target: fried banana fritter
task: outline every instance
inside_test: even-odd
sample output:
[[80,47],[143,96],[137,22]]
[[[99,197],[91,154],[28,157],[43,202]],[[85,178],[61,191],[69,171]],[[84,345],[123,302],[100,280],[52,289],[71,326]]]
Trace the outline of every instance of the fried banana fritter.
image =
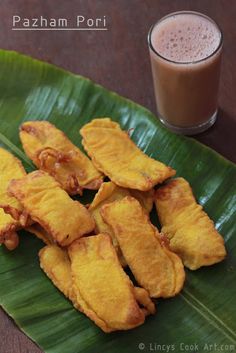
[[97,234],[102,233],[106,233],[111,237],[113,245],[116,250],[121,263],[124,267],[126,265],[125,261],[123,257],[116,238],[113,232],[111,227],[105,223],[100,213],[101,207],[105,204],[117,200],[121,199],[129,194],[129,190],[121,188],[117,186],[112,182],[104,182],[101,186],[98,192],[95,196],[93,202],[89,205],[89,210],[93,217],[95,221],[96,227],[95,225],[95,230]]
[[141,191],[122,188],[116,185],[112,182],[104,182],[95,196],[93,202],[90,204],[89,209],[95,220],[96,225],[95,228],[96,233],[105,233],[110,235],[113,244],[117,252],[120,261],[122,266],[126,266],[126,263],[120,249],[116,238],[111,227],[105,223],[100,213],[100,211],[103,205],[114,201],[119,200],[127,196],[134,195],[148,213],[151,211],[153,203],[154,197],[154,191],[152,188],[150,191],[144,192]]
[[21,178],[26,175],[24,168],[20,161],[9,152],[1,147],[0,150],[0,244],[4,243],[6,247],[10,250],[14,249],[18,246],[19,240],[16,230],[20,228],[21,224],[25,225],[27,220],[22,213],[23,208],[19,201],[15,197],[11,196],[7,193],[8,183],[14,178]]
[[[79,308],[105,332],[109,332],[117,330],[127,330],[143,324],[146,315],[155,312],[155,308],[147,293],[143,288],[135,289],[129,278],[123,270],[119,262],[114,248],[108,235],[99,234],[95,236],[84,237],[72,243],[69,248],[69,255],[71,260],[72,278],[74,291]],[[140,308],[138,301],[144,307]]]
[[18,179],[24,177],[26,173],[22,164],[19,159],[18,159],[5,149],[0,148],[0,201],[0,208],[4,208],[5,212],[11,214],[14,219],[18,220],[22,214],[23,207],[19,201],[14,197],[8,194],[7,190],[9,183],[13,178]]
[[25,152],[38,168],[47,172],[54,177],[69,194],[81,194],[83,189],[97,189],[100,187],[103,178],[100,172],[97,171],[87,156],[81,152],[79,148],[72,143],[61,130],[57,129],[54,125],[46,121],[29,121],[22,124],[20,131],[20,138]]
[[77,201],[72,200],[65,191],[61,188],[59,183],[55,179],[45,172],[41,171],[35,171],[20,179],[11,181],[8,190],[14,196],[21,202],[25,210],[35,222],[39,223],[52,237],[56,241],[62,246],[66,246],[79,237],[92,231],[95,226],[94,220],[85,207]]
[[122,187],[144,191],[150,190],[155,185],[162,182],[166,179],[175,174],[174,170],[166,165],[147,156],[137,147],[126,132],[122,131],[118,123],[114,122],[109,118],[93,119],[92,121],[81,128],[80,132],[83,138],[82,142],[85,149],[92,160],[96,168],[106,175],[116,184]]
[[226,255],[226,250],[224,244],[224,240],[214,227],[214,224],[196,201],[189,184],[184,178],[176,178],[157,190],[155,200],[157,212],[162,226],[162,230],[168,237],[170,241],[170,248],[180,256],[183,261],[185,266],[192,270],[196,270],[202,266],[207,266],[222,261]]
[[149,292],[150,296],[155,298],[162,297],[171,297],[177,294],[183,287],[185,276],[183,265],[179,257],[169,250],[158,231],[150,222],[147,214],[143,209],[138,201],[131,197],[126,197],[121,200],[113,202],[103,206],[101,212],[103,218],[108,225],[111,226],[127,263],[139,284]]
[[[108,327],[103,318],[99,318],[93,308],[89,306],[90,302],[88,304],[80,295],[80,290],[77,289],[77,285],[79,281],[77,277],[77,253],[74,253],[74,244],[69,248],[73,247],[72,251],[75,264],[74,267],[75,275],[72,275],[71,263],[66,250],[62,249],[56,245],[48,245],[39,251],[40,266],[53,283],[65,296],[71,300],[74,306],[89,317],[106,332],[114,331],[117,327]],[[107,300],[107,304],[110,305],[109,299],[113,294],[114,298],[113,301],[117,302],[117,297],[119,300],[122,293],[131,294],[127,295],[127,310],[122,313],[129,315],[128,318],[132,319],[131,315],[139,315],[132,320],[144,319],[145,315],[151,314],[155,313],[155,307],[148,294],[143,288],[133,287],[127,276],[123,272],[123,277],[120,275],[120,281],[124,282],[119,294],[117,296],[115,291],[110,293],[108,297],[104,297],[103,301]],[[98,236],[100,237],[97,241],[97,248],[93,238],[89,236],[89,243],[95,244],[90,246],[90,252],[94,250],[94,254],[90,254],[89,262],[93,261],[94,256],[94,267],[92,272],[92,276],[95,276],[96,268],[96,263],[103,260],[106,262],[106,254],[108,251],[108,261],[112,260],[114,256],[107,246],[109,245],[105,241],[105,248],[103,248],[104,242],[103,236]],[[97,292],[99,296],[99,290],[105,294],[105,290],[103,291],[101,286],[103,283],[101,282]],[[82,285],[85,276],[81,276],[80,271],[78,271],[78,276],[82,278]],[[96,304],[100,297],[98,296],[94,304],[95,308],[99,304]],[[86,293],[86,299],[92,297],[94,293],[91,295]],[[104,251],[105,257],[97,259],[100,253],[101,257]],[[114,263],[118,268],[117,258]],[[118,316],[118,320],[123,318],[123,315]],[[120,322],[120,325],[127,325],[127,323]],[[142,306],[141,310],[138,306],[137,302]],[[130,314],[128,311],[129,308],[133,310]],[[73,282],[74,277],[76,277],[76,283]],[[100,276],[100,272],[97,272],[97,276]],[[81,246],[85,249],[87,245]],[[112,267],[112,273],[114,272],[113,265]],[[80,252],[78,256],[83,256]],[[85,241],[86,245],[88,241]]]
[[13,250],[18,246],[19,242],[19,238],[16,232],[16,231],[19,227],[19,223],[12,218],[8,213],[7,215],[1,207],[0,209],[0,244],[4,244],[8,250]]

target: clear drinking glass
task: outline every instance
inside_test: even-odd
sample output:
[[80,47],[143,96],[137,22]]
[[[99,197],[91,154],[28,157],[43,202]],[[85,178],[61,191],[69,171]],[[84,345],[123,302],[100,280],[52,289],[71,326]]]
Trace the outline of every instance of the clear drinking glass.
[[[164,125],[175,132],[187,135],[192,135],[204,131],[214,124],[217,116],[218,102],[218,94],[223,37],[222,32],[217,24],[209,17],[197,12],[191,11],[179,11],[168,15],[164,17],[151,27],[148,36],[148,41],[151,63],[157,109],[159,118]],[[191,58],[186,61],[186,57]]]

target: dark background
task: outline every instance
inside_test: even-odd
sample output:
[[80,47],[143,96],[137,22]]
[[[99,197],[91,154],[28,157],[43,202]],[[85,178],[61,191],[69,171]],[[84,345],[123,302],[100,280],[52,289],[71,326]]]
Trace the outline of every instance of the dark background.
[[[208,131],[197,136],[195,138],[214,149],[230,160],[236,162],[236,96],[235,92],[236,76],[236,0],[230,0],[72,0],[0,0],[0,47],[22,52],[32,56],[55,64],[71,71],[88,77],[106,87],[145,106],[155,113],[155,103],[146,37],[150,26],[160,18],[170,12],[181,10],[193,10],[205,13],[214,19],[222,28],[224,36],[224,54],[223,58],[219,101],[220,109],[216,124]],[[74,20],[78,14],[93,18],[106,16],[108,31],[81,31],[20,32],[11,30],[13,15],[30,18],[42,16],[46,18],[66,18]],[[18,329],[10,318],[0,309],[0,353],[38,353],[42,351],[22,333]]]

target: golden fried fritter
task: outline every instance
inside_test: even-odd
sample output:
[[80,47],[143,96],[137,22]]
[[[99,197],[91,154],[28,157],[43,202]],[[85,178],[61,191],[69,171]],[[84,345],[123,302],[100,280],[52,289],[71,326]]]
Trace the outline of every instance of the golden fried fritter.
[[112,121],[109,118],[93,119],[92,121],[81,128],[80,132],[83,138],[82,142],[85,149],[92,160],[96,168],[106,175],[116,184],[122,187],[144,191],[150,190],[155,185],[162,182],[166,179],[175,174],[174,170],[160,162],[153,159],[144,154],[134,143],[126,132],[122,131],[118,123]]
[[95,168],[89,158],[82,153],[79,148],[72,143],[61,130],[57,129],[54,125],[46,121],[30,121],[23,123],[20,129],[20,138],[25,152],[39,169],[46,171],[54,177],[69,194],[81,194],[83,189],[98,189],[102,182],[102,175]]
[[8,213],[7,215],[1,207],[0,210],[0,244],[4,244],[8,249],[9,250],[13,250],[18,246],[19,242],[19,238],[16,232],[16,231],[19,227],[19,223],[12,218]]
[[101,212],[103,218],[108,225],[111,226],[127,263],[139,284],[148,291],[151,297],[171,297],[177,294],[183,287],[185,276],[183,265],[179,257],[168,249],[157,230],[150,222],[147,214],[143,209],[138,201],[131,197],[126,197],[121,200],[113,202],[103,206]]
[[105,223],[101,216],[100,211],[102,206],[107,203],[117,200],[121,199],[126,196],[129,195],[129,191],[127,189],[121,188],[117,186],[112,182],[104,182],[95,196],[93,202],[89,205],[89,210],[93,217],[95,221],[96,227],[95,225],[95,230],[97,234],[102,233],[110,234],[109,235],[116,250],[121,263],[124,267],[126,265],[116,239],[112,230],[110,226]]
[[69,245],[73,241],[81,236],[90,232],[94,229],[95,225],[94,221],[86,208],[77,201],[73,201],[63,189],[62,189],[57,181],[47,173],[42,171],[35,171],[20,179],[11,181],[8,190],[13,195],[21,202],[25,210],[35,222],[39,223],[53,238],[56,241],[63,246]]
[[[105,332],[109,332],[117,330],[127,330],[140,325],[144,322],[146,314],[155,313],[155,308],[148,295],[144,289],[134,289],[132,283],[121,267],[109,236],[101,234],[100,235],[85,237],[75,241],[69,246],[69,255],[71,260],[72,278],[73,286],[76,299],[81,310]],[[145,308],[140,308],[137,301]]]
[[13,178],[18,179],[24,177],[26,173],[22,164],[19,159],[18,159],[5,149],[0,148],[0,162],[1,160],[0,167],[0,208],[4,208],[5,212],[11,215],[14,219],[19,220],[20,216],[22,213],[23,208],[20,202],[14,197],[8,194],[7,190],[9,183]]
[[149,212],[152,208],[154,197],[154,191],[152,188],[150,191],[144,192],[136,190],[128,189],[123,188],[116,185],[112,182],[104,182],[95,196],[94,199],[90,205],[89,210],[95,220],[96,225],[95,228],[96,233],[104,233],[109,234],[111,238],[122,266],[126,266],[126,263],[122,254],[115,236],[112,229],[109,225],[105,223],[100,213],[100,211],[103,205],[114,201],[119,200],[127,196],[134,195],[145,209]]
[[167,235],[170,240],[170,248],[182,258],[185,266],[192,270],[195,270],[202,266],[207,266],[222,261],[226,255],[226,251],[224,245],[224,240],[215,228],[213,223],[205,212],[203,211],[202,206],[198,205],[194,197],[189,183],[184,178],[176,178],[157,190],[155,200],[157,212],[162,226],[162,231]]
[[0,244],[4,243],[6,247],[10,250],[14,249],[18,246],[19,240],[16,230],[20,228],[21,226],[26,224],[27,219],[22,215],[23,207],[15,197],[8,195],[7,190],[9,182],[14,178],[20,178],[26,175],[24,168],[20,161],[9,152],[1,147],[0,149]]

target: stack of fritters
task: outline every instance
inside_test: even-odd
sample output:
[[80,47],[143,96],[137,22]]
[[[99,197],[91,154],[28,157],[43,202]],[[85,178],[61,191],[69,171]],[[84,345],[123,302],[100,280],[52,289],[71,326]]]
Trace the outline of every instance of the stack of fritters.
[[[184,285],[185,275],[183,264],[192,269],[222,261],[226,254],[223,239],[216,231],[212,222],[195,200],[189,185],[184,179],[179,178],[164,182],[176,173],[172,168],[145,155],[131,140],[128,133],[122,130],[117,123],[108,118],[93,119],[81,129],[82,143],[91,160],[86,156],[56,127],[45,121],[30,121],[23,124],[20,129],[20,136],[24,150],[39,169],[27,175],[19,161],[8,152],[0,148],[1,165],[0,170],[2,182],[0,189],[0,242],[5,244],[10,250],[18,245],[17,229],[24,228],[44,241],[46,245],[39,253],[40,266],[58,289],[71,300],[75,308],[84,313],[105,332],[130,329],[140,325],[144,322],[147,315],[155,313],[155,305],[151,298],[172,297],[179,293]],[[72,199],[69,195],[81,195],[84,189],[99,189],[93,200],[87,208],[78,201]],[[150,222],[149,215],[153,206],[154,200],[162,227],[162,233]],[[134,285],[125,271],[127,267],[131,271],[138,286]],[[106,176],[111,181],[102,182]]]

